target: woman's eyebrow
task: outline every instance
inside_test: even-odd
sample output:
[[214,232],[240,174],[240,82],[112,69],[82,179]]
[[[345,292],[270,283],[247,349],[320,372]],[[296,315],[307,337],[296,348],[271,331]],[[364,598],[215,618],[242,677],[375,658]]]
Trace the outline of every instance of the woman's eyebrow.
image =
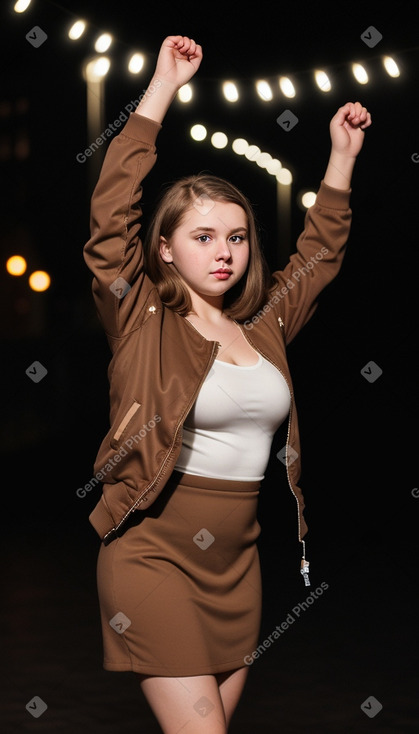
[[[190,235],[198,231],[213,232],[215,232],[215,228],[206,226],[202,226],[202,227],[199,226],[194,228],[194,229],[190,231]],[[244,226],[239,226],[229,231],[230,235],[237,232],[246,232],[247,234],[247,228]]]

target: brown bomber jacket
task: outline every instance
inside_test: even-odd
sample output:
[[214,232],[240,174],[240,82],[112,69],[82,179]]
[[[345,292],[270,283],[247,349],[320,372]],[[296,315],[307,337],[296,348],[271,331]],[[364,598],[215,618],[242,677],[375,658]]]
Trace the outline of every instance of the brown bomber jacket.
[[[102,484],[102,496],[90,515],[89,520],[105,544],[112,541],[132,511],[147,509],[163,489],[175,466],[182,444],[182,425],[217,354],[218,342],[206,340],[186,319],[163,304],[154,285],[144,271],[144,257],[140,235],[142,182],[156,161],[156,139],[162,125],[132,112],[120,133],[110,142],[91,202],[91,236],[83,251],[85,262],[93,274],[93,295],[100,321],[105,331],[112,355],[108,370],[110,389],[110,427],[99,448],[94,465],[94,476],[81,492],[87,492],[96,484]],[[303,544],[307,526],[303,515],[304,499],[298,483],[301,473],[300,439],[294,394],[285,348],[313,315],[320,292],[339,273],[351,225],[350,190],[334,189],[321,181],[315,203],[307,210],[303,231],[298,239],[297,250],[283,270],[274,272],[275,285],[263,310],[240,327],[251,346],[279,369],[288,383],[291,394],[291,406],[288,423],[286,471],[290,488],[297,502],[298,538]]]

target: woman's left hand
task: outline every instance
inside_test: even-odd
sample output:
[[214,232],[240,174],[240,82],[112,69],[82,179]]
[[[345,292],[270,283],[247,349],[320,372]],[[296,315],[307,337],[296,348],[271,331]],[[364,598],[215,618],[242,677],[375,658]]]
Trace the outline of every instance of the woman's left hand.
[[371,116],[366,107],[363,107],[360,102],[348,102],[337,111],[330,123],[330,132],[332,148],[336,153],[350,157],[356,157],[360,151],[364,141],[365,131],[372,123]]

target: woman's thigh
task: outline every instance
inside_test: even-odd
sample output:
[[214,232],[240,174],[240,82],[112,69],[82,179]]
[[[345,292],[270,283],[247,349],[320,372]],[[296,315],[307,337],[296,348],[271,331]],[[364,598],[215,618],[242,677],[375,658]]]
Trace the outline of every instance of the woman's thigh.
[[226,734],[227,728],[223,702],[216,677],[212,675],[176,677],[140,676],[140,684],[143,692],[161,727],[164,734]]
[[232,717],[241,697],[247,678],[249,667],[247,666],[236,670],[216,675],[216,679],[218,684],[223,705],[227,727],[228,728]]

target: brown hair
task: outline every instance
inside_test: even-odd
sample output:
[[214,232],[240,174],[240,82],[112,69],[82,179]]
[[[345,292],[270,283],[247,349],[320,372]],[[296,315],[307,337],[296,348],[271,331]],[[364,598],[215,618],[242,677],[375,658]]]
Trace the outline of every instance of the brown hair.
[[177,272],[162,260],[160,253],[160,236],[169,239],[180,224],[185,211],[199,198],[238,204],[244,211],[247,217],[249,234],[249,260],[247,268],[239,282],[226,292],[224,299],[224,313],[240,322],[249,319],[266,303],[271,282],[271,275],[261,247],[254,211],[248,199],[230,182],[211,174],[202,173],[195,175],[184,177],[173,183],[164,191],[152,218],[145,241],[146,272],[157,288],[162,302],[168,307],[184,316],[192,311],[192,302],[188,291]]

